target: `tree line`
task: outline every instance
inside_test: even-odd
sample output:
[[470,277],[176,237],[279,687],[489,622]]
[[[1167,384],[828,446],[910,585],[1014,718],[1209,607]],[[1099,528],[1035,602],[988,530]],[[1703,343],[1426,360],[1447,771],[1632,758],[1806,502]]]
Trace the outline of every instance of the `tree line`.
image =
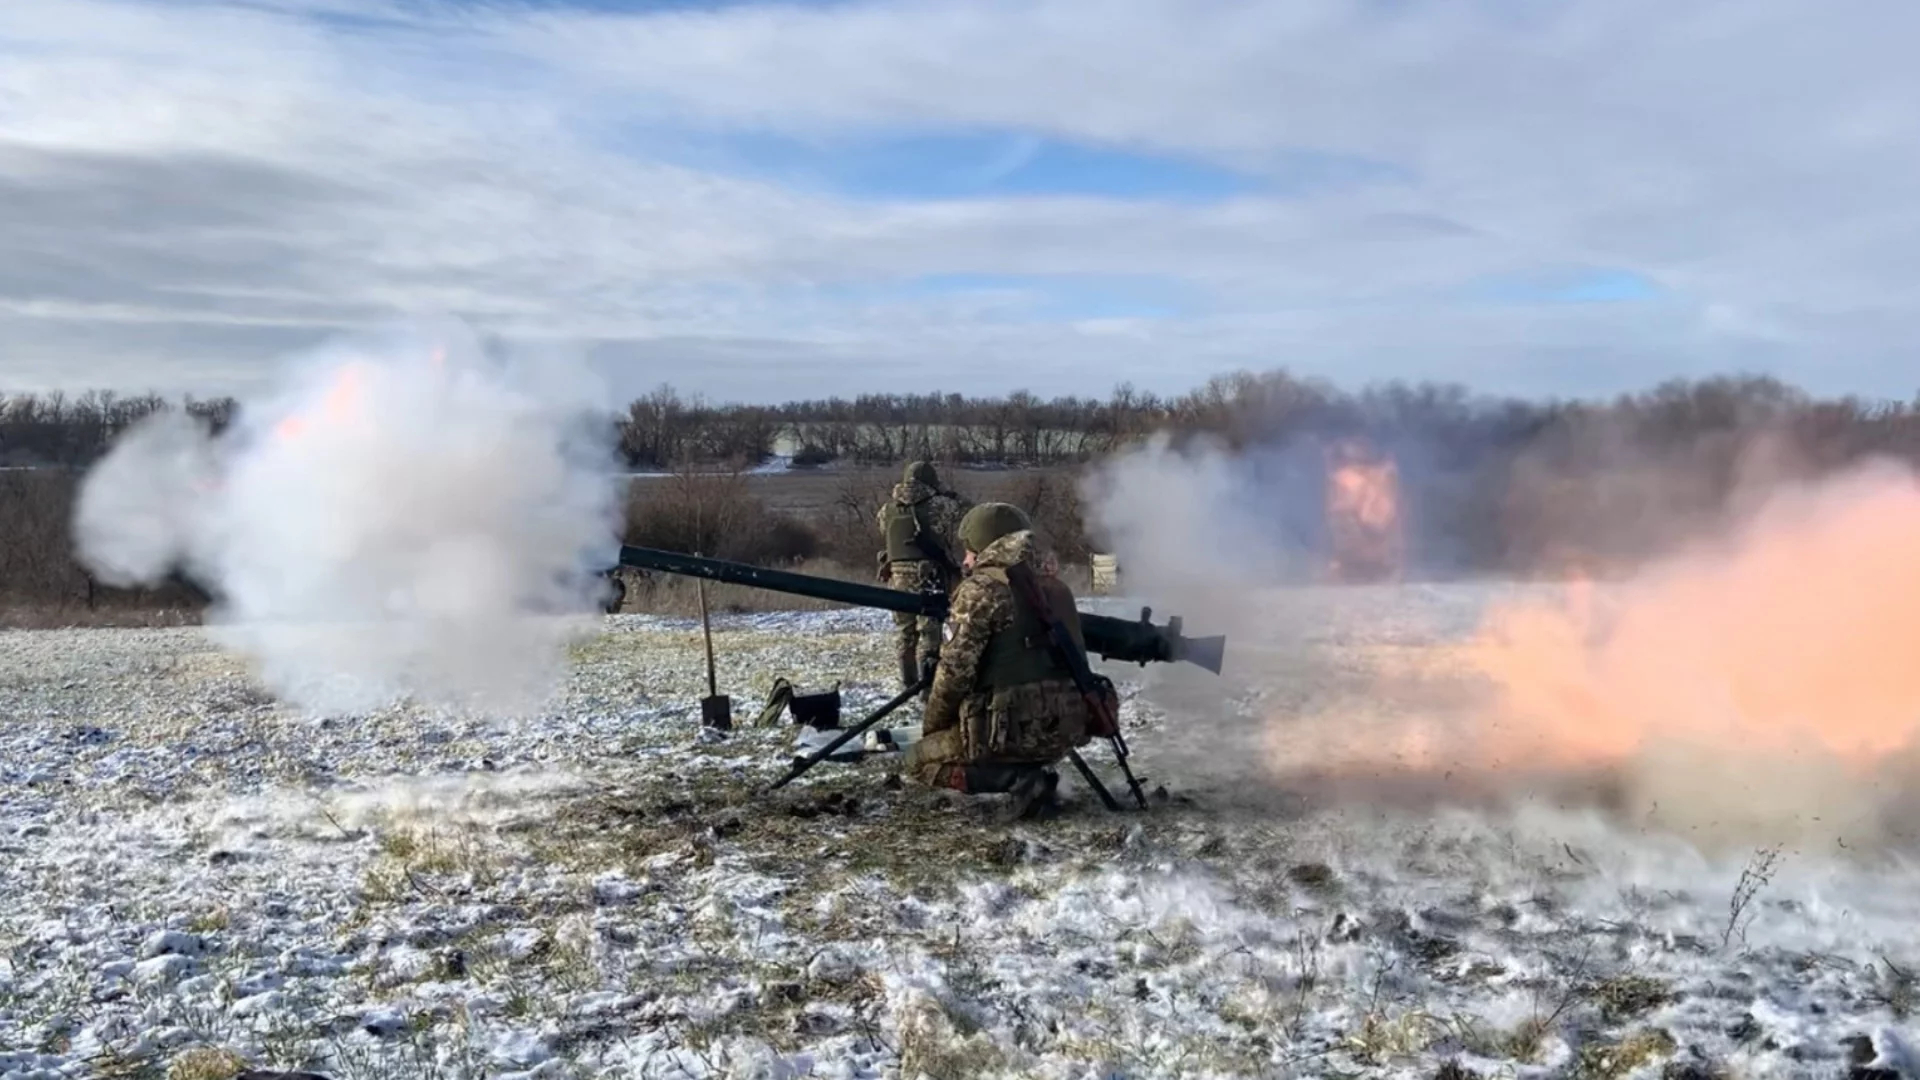
[[[895,466],[914,458],[1013,471],[946,474],[961,487],[1021,502],[1069,559],[1107,548],[1086,518],[1076,474],[1149,436],[1165,438],[1176,453],[1223,446],[1246,479],[1247,506],[1235,508],[1291,548],[1310,551],[1329,542],[1323,518],[1331,448],[1359,443],[1394,461],[1410,571],[1417,574],[1597,572],[1626,567],[1695,537],[1776,484],[1825,475],[1870,455],[1920,464],[1920,402],[1815,397],[1775,379],[1739,376],[1669,381],[1637,393],[1592,400],[1533,400],[1476,394],[1459,386],[1386,384],[1349,392],[1278,369],[1221,376],[1181,395],[1161,396],[1122,386],[1104,397],[866,395],[765,406],[714,404],[662,387],[606,418],[626,464],[681,474],[677,486],[643,483],[628,514],[629,542],[699,548],[752,561],[830,560],[858,566],[871,561],[871,509],[885,493],[887,476],[850,467],[836,504],[816,512],[774,511],[738,480],[740,470],[786,449],[798,466]],[[119,396],[105,393],[0,397],[0,466],[0,525],[0,604],[147,604],[151,598],[100,591],[73,562],[66,531],[78,470],[100,457],[116,435],[158,408],[185,407],[218,428],[233,421],[236,403]],[[695,524],[740,522],[725,535],[691,535]]]
[[152,413],[177,406],[206,421],[215,432],[224,428],[236,414],[237,404],[231,397],[200,400],[188,396],[176,404],[153,393],[127,397],[106,389],[72,396],[59,392],[44,395],[20,394],[0,396],[0,467],[84,467],[100,457],[118,434]]
[[[1457,465],[1469,457],[1511,456],[1521,448],[1567,459],[1619,447],[1665,448],[1759,425],[1795,432],[1807,445],[1850,456],[1870,449],[1906,454],[1920,443],[1920,403],[1816,398],[1771,378],[1735,376],[1671,381],[1638,393],[1601,400],[1539,400],[1479,395],[1459,385],[1388,383],[1352,392],[1276,369],[1219,376],[1184,394],[1163,397],[1122,384],[1105,397],[1040,397],[1020,390],[1000,397],[950,393],[857,395],[768,405],[716,404],[664,385],[607,417],[621,460],[631,468],[664,470],[695,465],[755,465],[771,460],[784,447],[800,467],[842,463],[881,467],[919,458],[963,465],[1038,467],[1086,464],[1156,432],[1212,437],[1234,447],[1304,437],[1362,436],[1388,441],[1416,438]],[[131,397],[97,391],[76,395],[0,395],[0,466],[85,466],[102,455],[114,437],[144,416],[175,404],[153,394]],[[239,407],[230,397],[177,403],[218,428],[230,422]]]
[[[877,466],[923,458],[951,464],[1043,469],[1088,466],[1157,434],[1178,450],[1214,445],[1233,453],[1249,494],[1271,505],[1243,508],[1290,547],[1308,551],[1330,543],[1325,516],[1328,475],[1333,449],[1357,444],[1393,461],[1411,572],[1432,574],[1604,572],[1626,568],[1699,537],[1782,484],[1815,479],[1873,455],[1920,465],[1920,401],[1815,396],[1774,378],[1745,375],[1669,380],[1638,392],[1593,399],[1535,399],[1479,394],[1459,385],[1388,383],[1347,391],[1282,370],[1216,376],[1187,393],[1165,397],[1122,385],[1105,397],[877,395],[795,402],[776,407],[707,405],[662,388],[631,407],[621,428],[628,459],[640,465],[763,460],[783,435],[800,466],[835,462]],[[1099,549],[1108,539],[1091,535],[1070,482],[1034,485],[1032,510],[1045,505],[1054,536],[1076,553]]]

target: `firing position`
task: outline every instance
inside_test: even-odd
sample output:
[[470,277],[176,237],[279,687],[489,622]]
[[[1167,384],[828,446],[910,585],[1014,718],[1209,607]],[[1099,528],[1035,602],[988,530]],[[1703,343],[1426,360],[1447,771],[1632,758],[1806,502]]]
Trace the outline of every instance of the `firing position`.
[[[901,482],[894,486],[890,499],[879,508],[876,518],[885,547],[880,554],[880,579],[894,588],[914,592],[951,590],[961,575],[952,551],[956,527],[968,505],[956,493],[941,490],[937,473],[931,462],[918,461],[907,465]],[[917,682],[922,669],[939,651],[942,630],[940,620],[895,612],[897,655],[903,690]]]
[[1021,565],[1035,576],[1054,616],[1064,622],[1072,639],[1084,649],[1081,621],[1071,590],[1055,576],[1041,574],[1044,560],[1024,511],[1004,503],[985,503],[967,512],[959,527],[968,573],[953,595],[950,611],[951,634],[940,650],[938,664],[924,712],[922,736],[906,753],[902,771],[918,783],[970,793],[1014,793],[1016,814],[1024,815],[1052,799],[1058,776],[1055,768],[1067,753],[1089,743],[1090,711],[1065,662],[1050,645],[1046,623],[1022,600],[1009,581],[1009,569]]

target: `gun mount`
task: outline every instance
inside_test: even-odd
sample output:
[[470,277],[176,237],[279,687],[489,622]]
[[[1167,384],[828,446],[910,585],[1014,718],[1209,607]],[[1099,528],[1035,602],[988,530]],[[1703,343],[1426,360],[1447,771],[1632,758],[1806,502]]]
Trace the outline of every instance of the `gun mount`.
[[[785,593],[854,606],[945,619],[949,597],[943,592],[920,593],[827,578],[642,547],[621,546],[618,562],[624,566]],[[1138,621],[1090,613],[1080,614],[1087,651],[1104,659],[1141,664],[1189,662],[1217,675],[1222,667],[1225,637],[1186,638],[1180,617],[1170,618],[1164,628],[1151,623],[1151,608],[1143,608]]]

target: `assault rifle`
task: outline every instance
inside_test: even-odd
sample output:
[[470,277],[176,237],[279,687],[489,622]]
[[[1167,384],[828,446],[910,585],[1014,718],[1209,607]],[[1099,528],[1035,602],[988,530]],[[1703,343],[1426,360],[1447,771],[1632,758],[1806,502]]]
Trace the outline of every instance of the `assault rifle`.
[[[1225,636],[1194,638],[1184,636],[1180,617],[1171,617],[1164,628],[1151,623],[1151,608],[1142,608],[1138,621],[1090,613],[1080,613],[1084,651],[1078,648],[1051,610],[1037,612],[1049,625],[1054,644],[1069,646],[1063,651],[1077,685],[1095,710],[1096,735],[1109,739],[1136,801],[1144,808],[1147,800],[1127,764],[1128,751],[1110,707],[1111,683],[1091,673],[1086,661],[1089,654],[1123,662],[1187,662],[1219,675],[1224,657]],[[950,596],[942,588],[915,592],[839,580],[642,547],[621,546],[618,562],[624,566],[809,597],[820,600],[946,620]],[[924,690],[931,682],[931,671],[923,671],[920,681],[795,765],[770,788],[781,788]],[[1077,770],[1110,809],[1119,806],[1075,751],[1069,755]],[[1013,583],[1023,596],[1038,583],[1025,579]]]

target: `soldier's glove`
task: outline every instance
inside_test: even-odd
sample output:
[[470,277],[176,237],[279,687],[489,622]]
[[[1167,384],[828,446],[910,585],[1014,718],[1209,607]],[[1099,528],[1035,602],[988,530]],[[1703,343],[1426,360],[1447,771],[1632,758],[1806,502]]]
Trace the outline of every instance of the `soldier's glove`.
[[877,565],[876,580],[883,583],[888,580],[890,569],[890,561],[884,552],[876,556]]

